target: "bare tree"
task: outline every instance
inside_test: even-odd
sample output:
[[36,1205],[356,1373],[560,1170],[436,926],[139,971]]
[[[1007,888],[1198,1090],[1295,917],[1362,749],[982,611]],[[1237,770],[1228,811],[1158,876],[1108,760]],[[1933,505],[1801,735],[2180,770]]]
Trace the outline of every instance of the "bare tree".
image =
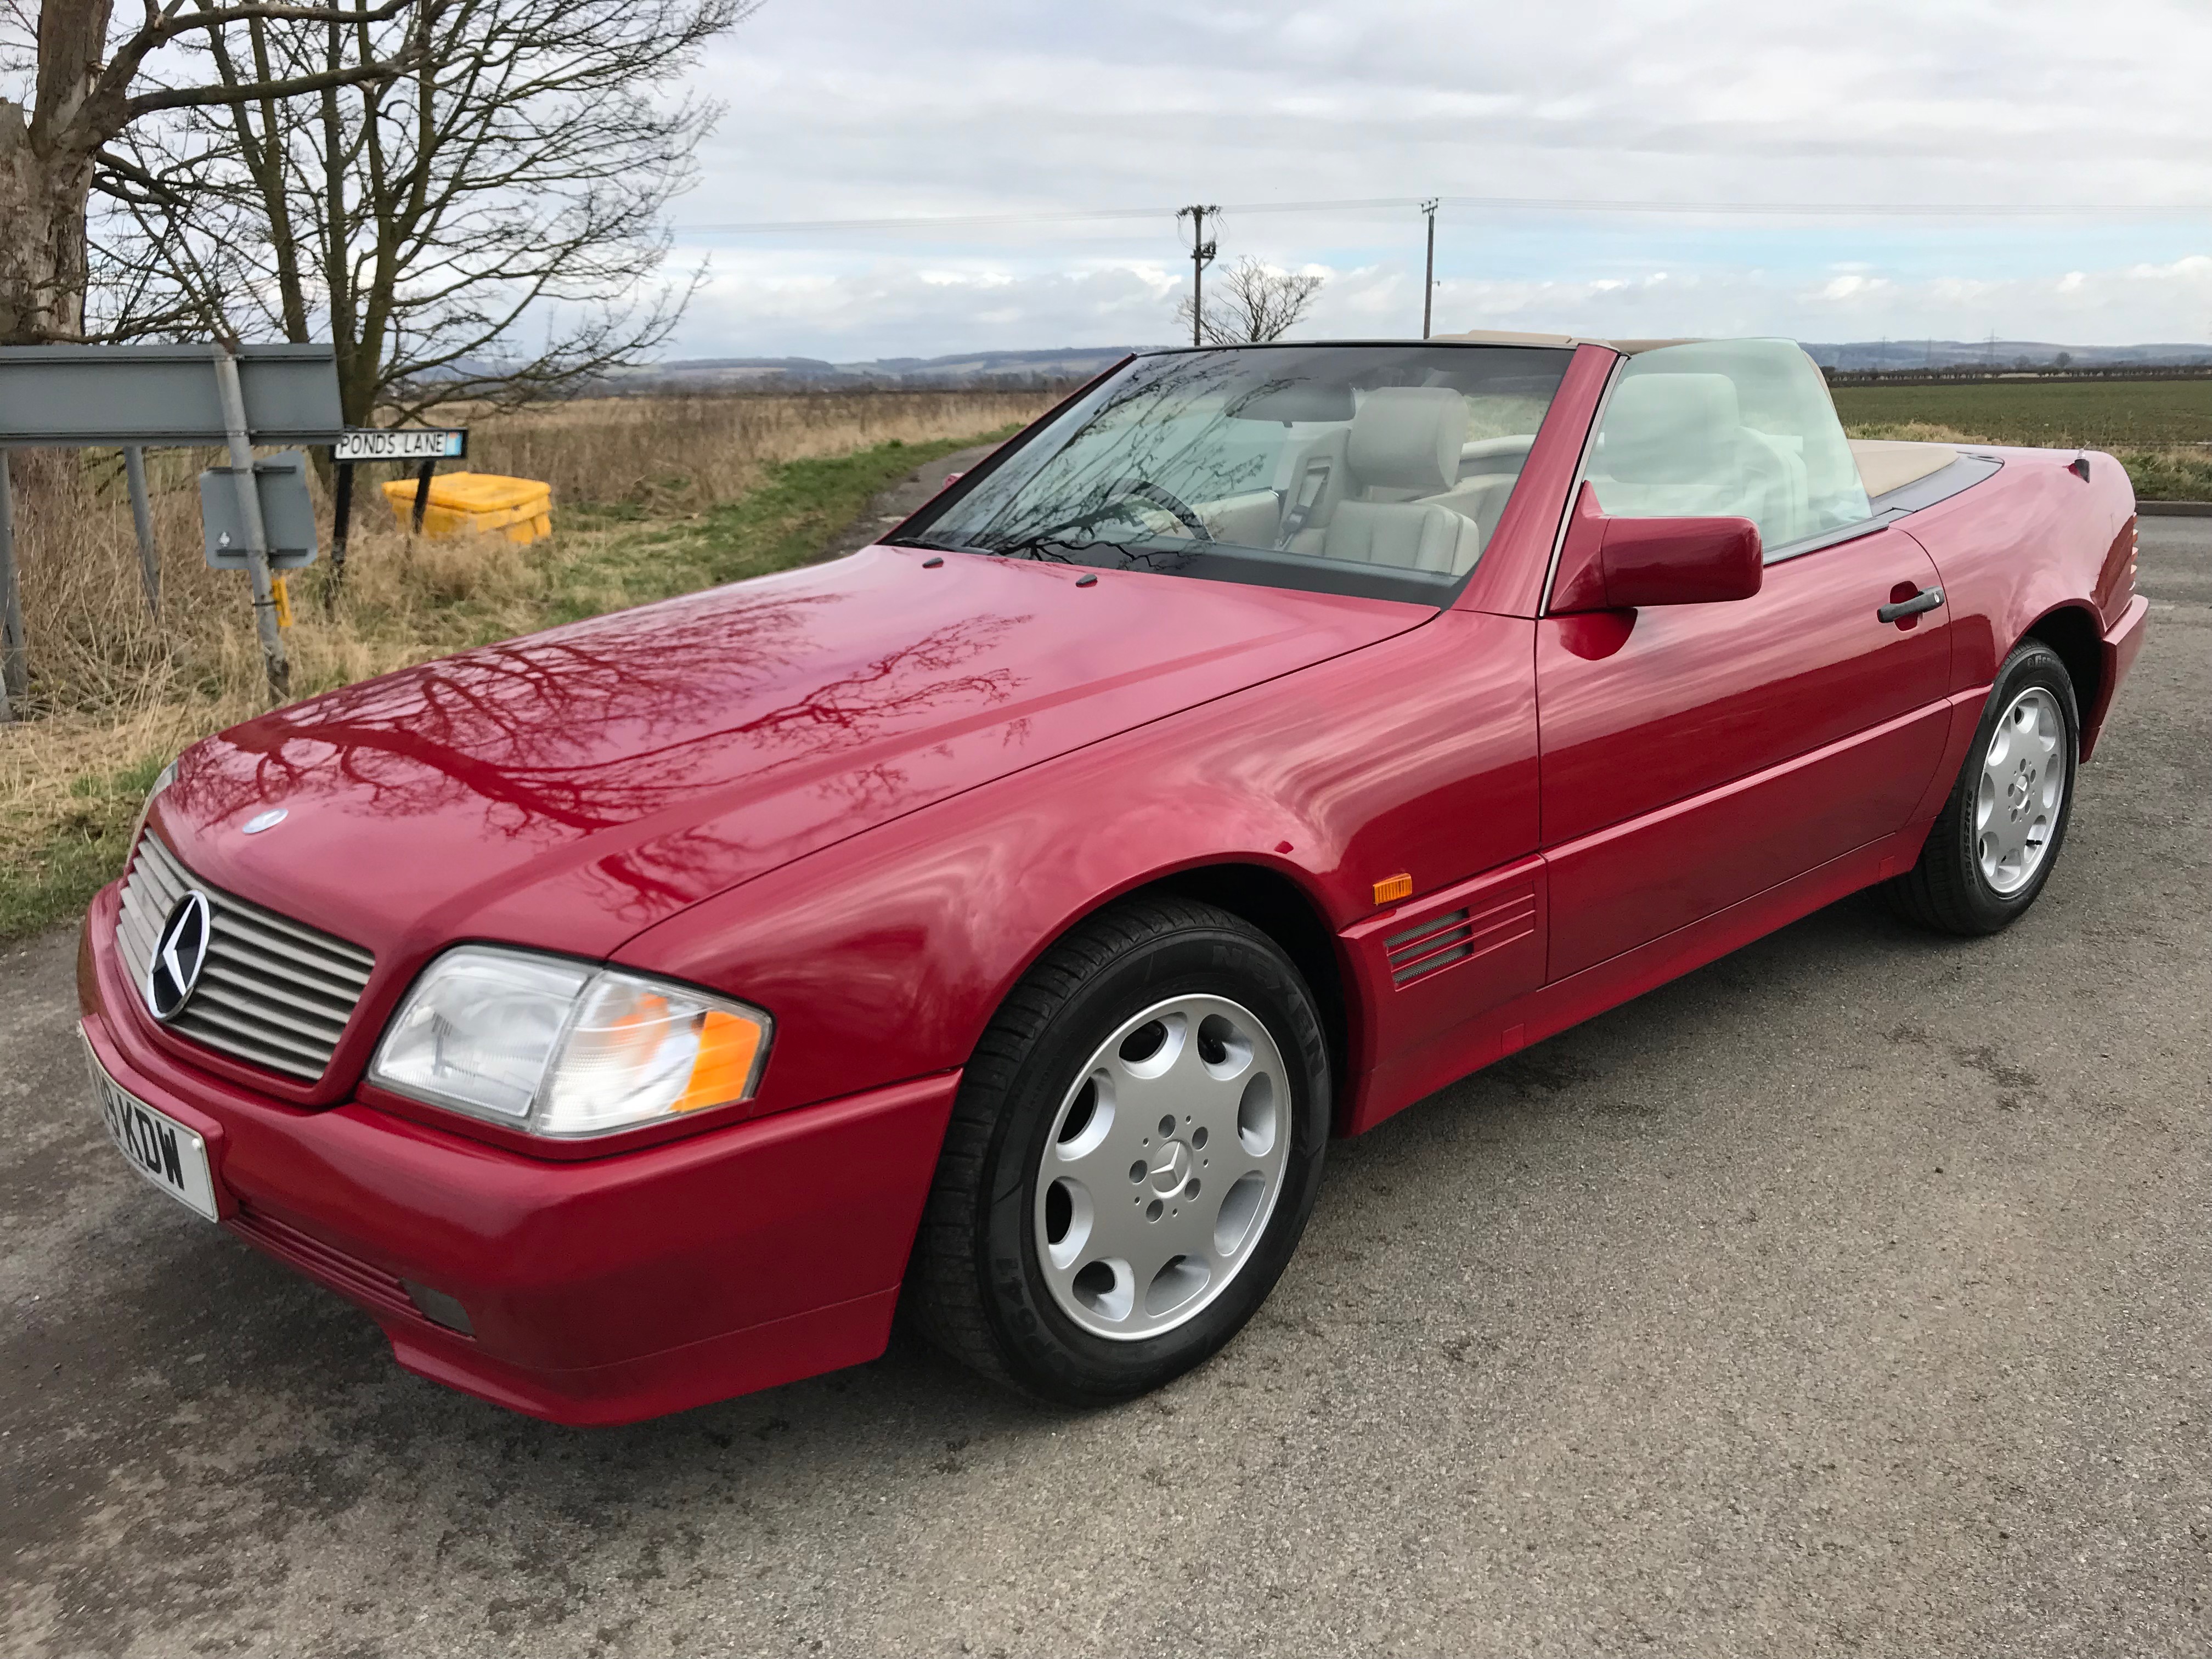
[[[409,22],[416,0],[356,0],[345,12],[315,4],[213,0],[143,0],[136,24],[115,22],[113,0],[0,0],[0,74],[13,90],[28,84],[29,101],[0,95],[0,345],[82,338],[88,277],[87,205],[103,173],[126,189],[131,165],[111,149],[137,124],[163,112],[205,110],[252,100],[267,106],[333,88],[387,81],[410,54]],[[178,46],[238,26],[331,27],[359,18],[380,31],[385,50],[338,64],[264,69],[233,81],[194,82],[154,72],[152,63],[174,59]]]
[[[1226,345],[1270,342],[1279,338],[1304,319],[1325,280],[1318,276],[1283,271],[1246,255],[1212,280],[1197,330],[1208,344]],[[1193,300],[1188,294],[1181,300],[1177,313],[1180,323],[1187,326],[1192,322]]]
[[247,95],[135,131],[105,265],[114,283],[100,297],[121,328],[222,327],[297,341],[328,337],[336,344],[344,419],[361,425],[380,406],[409,416],[450,401],[520,401],[586,380],[660,343],[690,293],[653,283],[669,247],[662,210],[693,178],[692,154],[716,109],[698,99],[663,96],[708,40],[746,15],[757,0],[434,0],[410,31],[415,53],[403,76],[340,85],[340,74],[393,56],[399,25],[376,21],[368,0],[343,0],[356,8],[343,22],[246,18],[205,31],[198,46],[216,84],[240,90],[271,78],[322,82],[315,98],[287,101]]

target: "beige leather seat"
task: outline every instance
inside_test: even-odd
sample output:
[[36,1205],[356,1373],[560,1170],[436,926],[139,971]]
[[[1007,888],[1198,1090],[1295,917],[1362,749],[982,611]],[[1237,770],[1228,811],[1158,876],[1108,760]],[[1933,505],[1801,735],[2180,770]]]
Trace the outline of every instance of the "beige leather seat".
[[1784,442],[1743,426],[1735,383],[1723,374],[1685,373],[1628,375],[1615,387],[1603,418],[1591,475],[1603,510],[1620,516],[1743,516],[1754,521],[1771,546],[1805,533],[1809,508],[1805,464]]
[[1374,390],[1363,400],[1349,429],[1346,462],[1358,492],[1336,504],[1316,549],[1322,557],[1457,574],[1471,568],[1480,549],[1480,535],[1475,522],[1449,507],[1419,498],[1444,495],[1456,488],[1468,419],[1462,395],[1449,387],[1394,387]]

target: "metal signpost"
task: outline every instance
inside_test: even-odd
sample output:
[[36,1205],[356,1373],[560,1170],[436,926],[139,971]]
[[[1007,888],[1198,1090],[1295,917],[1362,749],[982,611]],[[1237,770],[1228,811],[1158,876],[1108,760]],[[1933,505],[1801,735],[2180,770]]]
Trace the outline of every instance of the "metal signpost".
[[11,489],[8,450],[0,447],[0,723],[11,719],[9,698],[24,691],[24,642],[19,587],[15,567]]
[[150,502],[145,479],[143,446],[131,446],[124,450],[128,487],[131,503],[136,536],[140,553],[142,580],[150,615],[158,620],[160,613],[160,587],[159,568],[152,525]]
[[279,605],[268,559],[268,543],[254,470],[252,450],[237,361],[228,349],[217,346],[213,354],[215,376],[222,406],[226,440],[246,545],[246,562],[252,585],[257,629],[272,695],[280,699],[289,693],[289,662],[278,623]]
[[231,483],[238,529],[234,538],[252,581],[257,626],[273,696],[285,696],[289,677],[264,508],[272,477],[279,493],[306,500],[303,470],[292,465],[255,467],[252,447],[291,444],[337,444],[343,435],[333,348],[327,344],[69,346],[0,347],[0,720],[9,717],[9,696],[23,694],[23,639],[5,456],[10,447],[118,447],[125,453],[149,605],[159,606],[158,577],[142,453],[147,447],[227,446],[230,465],[216,471]]

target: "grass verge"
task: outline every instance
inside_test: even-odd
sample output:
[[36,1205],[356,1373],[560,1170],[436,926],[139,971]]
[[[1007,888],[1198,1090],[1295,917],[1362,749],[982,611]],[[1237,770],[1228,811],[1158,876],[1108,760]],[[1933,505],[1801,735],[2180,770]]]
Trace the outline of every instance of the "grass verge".
[[[356,561],[336,611],[325,615],[325,564],[295,587],[295,687],[303,693],[520,633],[813,562],[829,541],[866,512],[872,497],[921,465],[1018,428],[915,441],[889,440],[844,454],[761,465],[744,494],[676,519],[658,518],[631,504],[568,507],[554,538],[525,550],[490,537],[415,542],[394,537]],[[120,869],[144,792],[177,749],[252,712],[234,696],[212,693],[132,709],[127,717],[89,713],[0,730],[0,942],[13,940],[71,919]]]
[[70,811],[25,857],[0,865],[0,944],[13,940],[79,915],[94,894],[120,871],[143,800],[166,758],[148,758],[119,771],[82,773],[71,781]]

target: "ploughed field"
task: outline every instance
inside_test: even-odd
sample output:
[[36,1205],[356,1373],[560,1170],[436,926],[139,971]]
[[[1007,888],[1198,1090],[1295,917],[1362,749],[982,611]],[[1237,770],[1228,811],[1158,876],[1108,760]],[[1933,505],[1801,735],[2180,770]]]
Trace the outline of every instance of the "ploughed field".
[[1988,441],[2017,445],[2114,448],[2212,442],[2212,379],[2191,380],[1963,382],[1952,384],[1838,386],[1832,395],[1846,424],[1926,422],[1973,433]]
[[2092,448],[2115,453],[2126,465],[2142,499],[2212,499],[2212,379],[2060,381],[2031,380],[1838,386],[1832,394],[1839,415],[1852,436],[1953,439],[2005,445]]

